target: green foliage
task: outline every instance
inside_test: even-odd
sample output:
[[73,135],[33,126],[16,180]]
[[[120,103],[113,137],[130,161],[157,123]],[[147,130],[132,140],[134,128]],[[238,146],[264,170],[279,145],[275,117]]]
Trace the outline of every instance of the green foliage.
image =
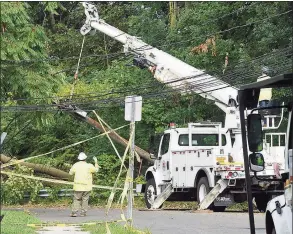
[[146,182],[145,177],[141,175],[141,176],[136,177],[134,181],[136,184],[146,184]]
[[[118,173],[120,169],[121,161],[116,155],[102,154],[97,157],[99,165],[101,167],[99,171],[94,177],[93,183],[98,185],[113,186],[118,175]],[[96,202],[105,201],[109,196],[111,192],[110,190],[101,190],[95,189],[92,191],[91,202]],[[118,182],[118,187],[123,187],[124,185],[124,179],[126,175],[126,171],[124,170]],[[117,191],[115,198],[118,199],[121,193],[120,191]]]
[[3,26],[1,36],[1,42],[6,46],[1,48],[1,60],[12,60],[16,61],[15,63],[9,62],[1,63],[1,71],[2,84],[1,86],[2,98],[15,98],[20,97],[24,98],[33,97],[41,97],[45,95],[50,96],[56,89],[56,84],[61,83],[52,77],[53,68],[47,62],[39,62],[31,64],[26,64],[22,62],[17,63],[17,61],[23,60],[39,60],[47,58],[48,39],[42,26],[33,24],[29,15],[29,5],[24,2],[1,2],[1,25]]
[[[23,202],[25,192],[30,194],[30,199],[32,202],[36,201],[38,194],[39,190],[43,187],[41,182],[16,176],[10,176],[10,177],[6,179],[6,180],[2,178],[1,185],[1,203],[4,204],[17,204]],[[15,170],[14,172],[16,173],[29,175],[33,175],[33,170],[25,167],[23,166],[17,165]]]

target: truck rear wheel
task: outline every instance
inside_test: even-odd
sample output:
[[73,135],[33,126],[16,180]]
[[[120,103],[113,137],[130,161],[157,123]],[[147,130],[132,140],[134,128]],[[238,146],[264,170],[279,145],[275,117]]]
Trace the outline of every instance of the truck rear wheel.
[[147,182],[145,190],[145,203],[148,209],[150,209],[154,201],[157,194],[156,188],[156,184],[154,178],[150,178]]

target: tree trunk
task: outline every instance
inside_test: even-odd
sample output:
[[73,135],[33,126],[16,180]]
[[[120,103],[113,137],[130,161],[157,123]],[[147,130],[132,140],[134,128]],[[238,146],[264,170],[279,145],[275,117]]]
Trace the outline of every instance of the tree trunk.
[[[45,174],[60,178],[65,179],[69,179],[70,177],[69,173],[63,171],[46,165],[41,164],[37,164],[25,162],[21,162],[20,165],[25,166],[29,168],[31,168],[36,172],[44,173]],[[11,158],[2,154],[0,159],[2,163],[6,163],[10,161],[11,159]]]
[[170,2],[169,3],[169,16],[170,24],[170,28],[173,29],[176,27],[178,15],[179,11],[177,2],[173,1],[172,1]]
[[51,29],[53,33],[56,32],[55,24],[55,20],[54,15],[53,13],[50,13],[50,23]]

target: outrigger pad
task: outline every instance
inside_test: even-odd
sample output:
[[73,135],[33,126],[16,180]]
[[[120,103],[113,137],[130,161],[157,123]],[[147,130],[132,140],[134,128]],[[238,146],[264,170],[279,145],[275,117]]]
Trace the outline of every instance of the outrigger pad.
[[228,185],[227,182],[221,179],[222,180],[219,180],[213,189],[208,193],[200,204],[198,210],[203,210],[208,208],[214,201],[219,195],[220,194],[225,190]]
[[172,184],[170,183],[160,195],[158,195],[156,199],[155,199],[153,204],[152,205],[151,209],[157,209],[162,205],[164,201],[166,201],[171,194],[173,190]]

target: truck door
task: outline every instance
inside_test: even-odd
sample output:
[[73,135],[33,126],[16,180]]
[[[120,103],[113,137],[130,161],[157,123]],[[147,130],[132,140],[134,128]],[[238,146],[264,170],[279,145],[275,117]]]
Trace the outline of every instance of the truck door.
[[171,180],[170,163],[170,152],[169,148],[170,140],[170,133],[165,133],[167,134],[164,134],[161,145],[159,153],[159,157],[161,158],[161,166],[162,170],[163,180]]

